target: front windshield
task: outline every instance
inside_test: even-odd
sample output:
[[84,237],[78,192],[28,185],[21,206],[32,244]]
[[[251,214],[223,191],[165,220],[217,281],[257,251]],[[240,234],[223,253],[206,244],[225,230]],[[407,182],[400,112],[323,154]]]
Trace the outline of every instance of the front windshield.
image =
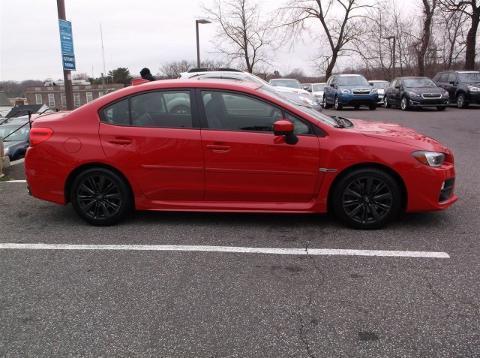
[[369,82],[372,84],[373,88],[378,89],[384,89],[388,87],[389,83],[387,82]]
[[337,82],[338,80],[337,84],[341,86],[369,86],[368,82],[364,77],[360,76],[339,76]]
[[297,80],[279,79],[273,79],[275,80],[271,80],[271,85],[276,86],[286,87],[299,89],[301,88],[300,84]]
[[408,88],[426,88],[424,87],[432,88],[436,87],[435,83],[431,80],[427,78],[416,78],[414,79],[404,79],[404,86]]
[[0,126],[0,138],[4,138],[5,143],[6,142],[11,141],[25,141],[28,137],[29,130],[28,126],[25,126],[19,129],[18,130],[19,126]]
[[313,84],[312,87],[313,91],[316,92],[320,91],[324,91],[325,86],[326,88],[326,83],[321,83],[317,84]]
[[474,72],[470,73],[459,73],[459,76],[460,82],[480,82],[480,72]]
[[280,93],[276,91],[269,86],[263,86],[257,90],[267,94],[272,97],[273,97],[282,102],[293,106],[300,111],[316,119],[317,120],[332,126],[337,126],[338,124],[333,118],[325,115],[319,112],[308,106],[299,103],[293,98],[288,98],[289,93]]

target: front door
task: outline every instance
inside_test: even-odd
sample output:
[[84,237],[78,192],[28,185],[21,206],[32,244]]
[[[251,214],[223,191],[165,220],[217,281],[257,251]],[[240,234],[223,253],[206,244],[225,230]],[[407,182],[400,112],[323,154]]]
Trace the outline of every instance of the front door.
[[[206,90],[201,92],[201,100],[204,106],[208,129],[202,129],[202,139],[205,156],[205,176],[206,180],[205,201],[240,203],[249,203],[264,204],[266,209],[275,205],[278,210],[285,203],[305,204],[313,201],[318,190],[319,172],[319,139],[312,131],[311,125],[262,100],[239,93]],[[295,145],[286,144],[282,137],[274,136],[272,129],[273,122],[285,117],[294,123],[299,140]]]
[[203,200],[204,188],[204,167],[200,131],[193,126],[191,103],[191,94],[189,90],[177,91],[152,91],[125,99],[105,108],[101,113],[102,121],[99,132],[103,149],[109,161],[133,180],[140,187],[147,199],[158,202],[181,201],[196,201]]

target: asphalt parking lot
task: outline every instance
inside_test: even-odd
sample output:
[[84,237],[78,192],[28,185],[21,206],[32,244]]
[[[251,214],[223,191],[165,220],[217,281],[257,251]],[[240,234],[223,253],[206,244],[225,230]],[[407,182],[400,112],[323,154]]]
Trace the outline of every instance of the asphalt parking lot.
[[[480,108],[461,110],[449,107],[444,113],[431,110],[407,112],[383,109],[331,112],[342,116],[400,123],[440,140],[454,151],[457,170],[456,193],[461,199],[446,212],[406,215],[386,229],[377,231],[356,231],[344,228],[327,216],[175,213],[137,213],[134,219],[116,227],[98,228],[85,225],[75,214],[71,206],[62,207],[30,198],[23,182],[0,182],[0,356],[16,357],[35,356],[61,356],[247,357],[480,357],[480,203]],[[449,257],[393,257],[297,254],[281,255],[258,253],[224,252],[104,250],[46,250],[6,248],[5,243],[99,245],[183,245],[261,248],[387,250],[446,253]],[[22,163],[7,172],[11,179],[23,179]]]

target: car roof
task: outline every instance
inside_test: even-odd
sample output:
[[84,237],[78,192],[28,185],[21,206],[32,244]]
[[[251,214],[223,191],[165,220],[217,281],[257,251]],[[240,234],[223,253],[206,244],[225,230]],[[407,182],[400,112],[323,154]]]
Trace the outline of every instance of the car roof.
[[405,76],[403,77],[399,77],[396,79],[426,79],[424,78],[429,79],[429,77],[423,76]]
[[272,79],[269,81],[283,80],[287,80],[298,81],[297,79],[289,78],[274,78],[276,79]]
[[363,75],[359,74],[337,74],[334,76],[353,76],[364,77]]
[[464,74],[473,73],[480,73],[480,71],[455,71],[455,72]]
[[370,80],[367,82],[377,82],[375,83],[384,82],[390,82],[386,80]]

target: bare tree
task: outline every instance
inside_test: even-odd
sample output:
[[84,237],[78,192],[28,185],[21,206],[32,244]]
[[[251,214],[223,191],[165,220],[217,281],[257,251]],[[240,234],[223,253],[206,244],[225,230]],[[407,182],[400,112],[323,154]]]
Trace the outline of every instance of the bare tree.
[[476,50],[477,40],[476,38],[480,22],[480,0],[439,0],[443,7],[450,12],[460,12],[466,15],[470,18],[470,27],[467,33],[466,39],[465,62],[465,70],[472,70],[475,68]]
[[285,25],[289,27],[294,35],[298,34],[304,30],[308,21],[313,19],[319,21],[321,27],[327,38],[330,54],[324,57],[325,72],[327,78],[331,75],[338,59],[340,57],[351,51],[347,46],[351,44],[354,40],[360,37],[362,27],[359,23],[364,14],[364,10],[372,7],[364,0],[290,0],[280,11],[284,18]]
[[259,6],[251,0],[214,0],[211,7],[204,6],[204,10],[211,21],[219,25],[219,29],[217,35],[217,45],[221,53],[225,55],[229,62],[240,62],[240,66],[252,74],[259,64],[269,64],[268,49],[271,49],[274,42],[273,30],[265,17],[261,15]]
[[[184,60],[179,61],[175,61],[164,64],[160,67],[160,76],[169,79],[175,79],[180,77],[181,73],[189,71],[191,69],[196,67],[196,63],[190,61]],[[217,69],[225,67],[225,62],[207,59],[201,62],[201,68],[208,69]]]
[[440,6],[440,11],[437,22],[437,33],[438,33],[441,55],[444,69],[450,69],[455,62],[458,62],[459,58],[465,53],[466,41],[466,35],[468,23],[467,17],[463,12],[455,11],[446,11]]
[[420,77],[425,75],[425,64],[427,52],[429,51],[429,47],[431,43],[432,32],[432,28],[433,20],[437,5],[437,0],[422,0],[423,10],[422,8],[423,16],[423,24],[421,34],[419,41],[416,45],[417,57],[417,73]]

